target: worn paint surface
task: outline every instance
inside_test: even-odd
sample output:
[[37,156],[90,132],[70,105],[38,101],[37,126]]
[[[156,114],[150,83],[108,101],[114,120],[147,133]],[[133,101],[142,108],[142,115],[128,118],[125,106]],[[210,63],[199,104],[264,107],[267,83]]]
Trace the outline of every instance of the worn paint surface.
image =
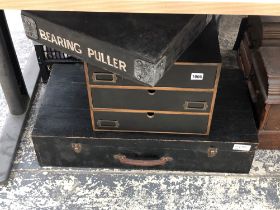
[[[189,209],[227,209],[231,210],[242,209],[280,209],[280,151],[257,151],[250,174],[224,174],[193,172],[145,171],[73,168],[41,168],[38,164],[30,136],[39,106],[40,99],[44,92],[45,86],[41,85],[40,90],[32,110],[30,118],[18,150],[10,180],[4,185],[0,185],[0,209],[19,209],[23,210],[30,209],[119,209]],[[228,56],[223,59],[225,65],[236,67],[234,60],[234,53],[233,56]],[[2,93],[0,92],[1,119],[5,115],[6,109]]]

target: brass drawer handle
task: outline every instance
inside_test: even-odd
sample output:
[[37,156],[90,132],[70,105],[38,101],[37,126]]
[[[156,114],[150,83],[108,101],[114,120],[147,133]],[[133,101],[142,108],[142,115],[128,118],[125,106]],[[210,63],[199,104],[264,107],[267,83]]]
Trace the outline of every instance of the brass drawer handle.
[[100,128],[119,128],[120,125],[118,121],[114,120],[98,120],[97,122],[97,126]]
[[204,111],[207,110],[208,106],[208,103],[206,102],[198,102],[186,101],[183,106],[184,110],[200,111]]
[[117,76],[116,74],[108,73],[98,73],[94,72],[92,75],[92,78],[93,82],[97,82],[110,83],[116,83],[117,81]]
[[136,160],[127,158],[126,156],[121,154],[116,154],[118,155],[114,155],[114,159],[118,161],[122,164],[134,166],[140,166],[149,167],[158,166],[162,166],[168,163],[169,162],[173,161],[173,158],[168,156],[161,157],[160,159],[154,160]]

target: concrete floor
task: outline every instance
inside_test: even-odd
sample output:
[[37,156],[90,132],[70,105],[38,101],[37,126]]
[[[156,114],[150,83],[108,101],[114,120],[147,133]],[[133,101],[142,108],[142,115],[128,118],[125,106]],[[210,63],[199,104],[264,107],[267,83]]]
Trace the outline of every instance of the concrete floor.
[[[6,185],[0,186],[0,209],[76,209],[172,209],[270,209],[280,209],[280,151],[257,151],[250,174],[230,174],[157,171],[92,169],[72,168],[42,168],[38,165],[30,136],[39,106],[40,97],[43,97],[45,86],[41,84],[25,132],[21,141],[10,179]],[[8,17],[12,24],[12,29],[16,39],[15,46],[18,52],[20,62],[23,67],[31,50],[33,45],[26,40],[22,32],[19,28],[18,12],[9,12]],[[2,92],[0,90],[0,123],[4,121],[7,109]],[[225,45],[229,45],[228,39]]]

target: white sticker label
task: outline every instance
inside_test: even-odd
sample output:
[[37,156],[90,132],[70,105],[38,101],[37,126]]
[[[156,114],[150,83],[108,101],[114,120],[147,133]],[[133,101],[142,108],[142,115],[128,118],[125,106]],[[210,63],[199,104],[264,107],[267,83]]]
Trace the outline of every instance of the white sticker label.
[[234,144],[233,149],[233,150],[246,151],[250,151],[251,147],[251,145],[238,144]]
[[204,74],[202,73],[192,73],[191,76],[191,80],[203,80]]

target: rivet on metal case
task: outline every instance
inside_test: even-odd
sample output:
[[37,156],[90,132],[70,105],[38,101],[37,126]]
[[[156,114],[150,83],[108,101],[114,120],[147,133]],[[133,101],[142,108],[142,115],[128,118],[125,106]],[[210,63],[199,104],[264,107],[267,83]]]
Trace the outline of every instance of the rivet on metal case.
[[156,64],[154,64],[138,59],[135,60],[134,65],[134,75],[138,80],[143,82],[152,86],[154,86],[163,75],[165,70],[166,64],[166,56],[163,56],[160,61]]
[[213,147],[209,147],[208,150],[208,157],[215,157],[216,156],[218,152],[218,148]]
[[72,148],[75,153],[79,154],[80,153],[82,149],[82,145],[78,143],[72,143]]

